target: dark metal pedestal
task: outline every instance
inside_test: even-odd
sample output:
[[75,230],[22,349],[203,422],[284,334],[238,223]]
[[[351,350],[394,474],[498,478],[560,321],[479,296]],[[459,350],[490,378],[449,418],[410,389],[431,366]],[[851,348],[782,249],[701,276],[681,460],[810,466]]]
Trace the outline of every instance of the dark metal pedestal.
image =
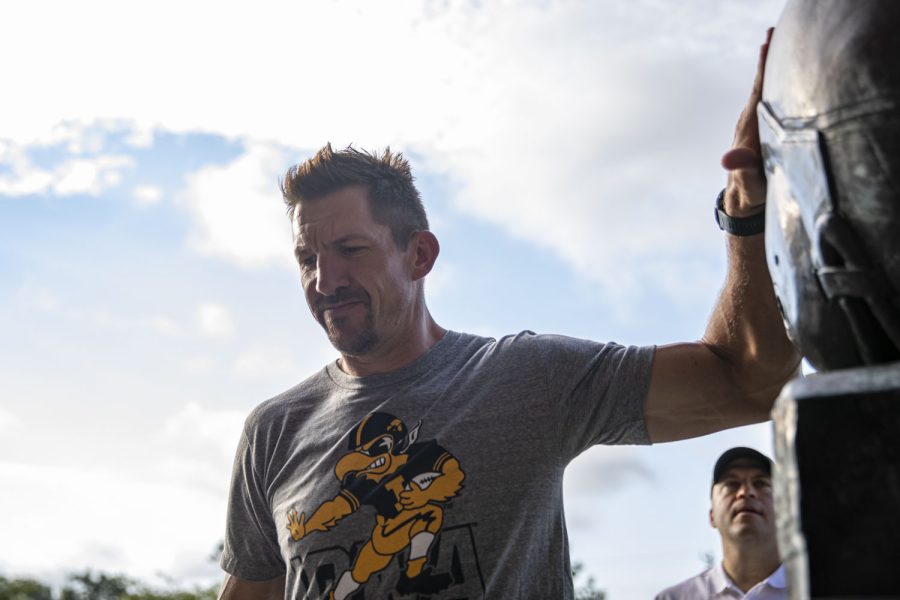
[[782,392],[773,411],[776,453],[775,489],[780,551],[786,566],[791,600],[823,599],[900,598],[900,362],[885,366],[842,370],[794,380]]

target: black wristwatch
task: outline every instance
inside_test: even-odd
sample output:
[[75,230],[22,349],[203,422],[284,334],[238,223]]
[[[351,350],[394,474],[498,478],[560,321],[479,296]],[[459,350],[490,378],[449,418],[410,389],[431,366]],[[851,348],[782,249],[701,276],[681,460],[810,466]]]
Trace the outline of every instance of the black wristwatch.
[[715,211],[714,209],[715,220],[720,229],[732,235],[739,236],[751,236],[763,233],[765,228],[765,210],[759,213],[748,217],[734,217],[727,215],[724,210],[724,202],[725,188],[717,195]]

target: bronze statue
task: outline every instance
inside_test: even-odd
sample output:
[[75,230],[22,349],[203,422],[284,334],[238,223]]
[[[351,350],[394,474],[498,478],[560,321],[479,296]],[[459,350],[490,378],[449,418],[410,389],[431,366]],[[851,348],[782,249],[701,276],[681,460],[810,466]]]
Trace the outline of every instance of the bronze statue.
[[779,545],[787,567],[791,598],[900,598],[900,193],[900,0],[789,0],[771,42],[758,118],[767,183],[766,243],[769,268],[789,335],[819,374],[788,384],[775,408]]
[[774,35],[769,52],[759,121],[769,187],[766,242],[769,265],[790,334],[806,358],[820,371],[900,360],[900,124],[900,3],[893,0],[790,0]]

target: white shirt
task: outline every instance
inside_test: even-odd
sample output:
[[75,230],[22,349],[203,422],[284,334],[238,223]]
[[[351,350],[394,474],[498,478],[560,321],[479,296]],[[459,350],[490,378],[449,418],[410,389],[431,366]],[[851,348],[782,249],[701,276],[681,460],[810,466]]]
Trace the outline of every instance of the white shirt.
[[721,563],[716,566],[692,578],[664,590],[657,595],[655,600],[696,600],[719,599],[756,600],[788,600],[783,564],[779,566],[769,577],[755,585],[745,595],[740,589],[728,576]]

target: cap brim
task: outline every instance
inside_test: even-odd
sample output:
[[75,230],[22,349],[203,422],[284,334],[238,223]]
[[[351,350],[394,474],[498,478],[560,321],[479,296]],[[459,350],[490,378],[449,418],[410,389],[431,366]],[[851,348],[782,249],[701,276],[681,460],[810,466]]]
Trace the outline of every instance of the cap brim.
[[728,450],[721,455],[714,466],[713,477],[713,484],[717,483],[728,468],[734,463],[738,461],[745,461],[759,467],[771,476],[773,462],[770,458],[755,449],[746,447],[736,447]]

